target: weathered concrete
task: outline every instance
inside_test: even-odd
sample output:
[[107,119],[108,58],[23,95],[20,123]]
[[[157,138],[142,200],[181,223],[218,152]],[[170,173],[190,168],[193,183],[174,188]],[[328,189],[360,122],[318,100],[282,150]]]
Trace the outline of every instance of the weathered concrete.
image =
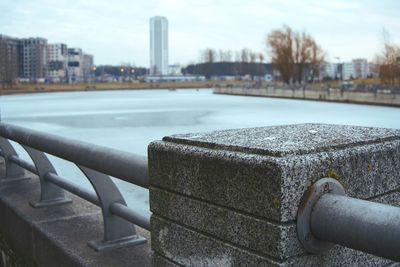
[[274,88],[273,87],[265,88],[242,88],[220,87],[216,87],[212,90],[217,94],[239,95],[248,96],[257,96],[268,97],[283,98],[296,99],[311,100],[326,101],[350,103],[367,104],[379,105],[396,106],[400,106],[400,95],[396,94],[381,92],[373,93],[375,92],[359,92],[336,89],[320,90],[303,90],[299,89],[295,90]]
[[400,131],[396,130],[346,126],[311,124],[219,131],[208,133],[170,136],[149,145],[150,203],[152,213],[152,247],[159,262],[166,259],[169,264],[196,266],[222,265],[227,266],[245,265],[250,266],[343,265],[362,263],[370,266],[387,264],[391,262],[367,254],[339,247],[322,255],[307,255],[296,238],[295,223],[297,208],[303,194],[312,183],[321,178],[329,176],[335,178],[341,182],[350,196],[367,199],[375,199],[398,206],[400,199],[397,191],[400,187]]
[[33,208],[29,205],[30,201],[38,200],[40,195],[40,187],[37,177],[32,176],[30,180],[3,185],[0,189],[0,235],[4,237],[15,253],[34,266],[151,266],[150,236],[149,232],[138,228],[139,234],[149,239],[146,244],[128,248],[120,249],[114,251],[96,252],[87,246],[88,241],[102,239],[103,233],[102,216],[99,208],[73,195],[67,194],[73,199],[73,203],[59,206],[40,208]]

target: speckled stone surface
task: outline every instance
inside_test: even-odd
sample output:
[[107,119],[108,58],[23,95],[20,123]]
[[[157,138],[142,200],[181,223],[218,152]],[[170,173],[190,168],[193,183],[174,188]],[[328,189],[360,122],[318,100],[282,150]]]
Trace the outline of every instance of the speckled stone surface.
[[257,218],[215,205],[165,191],[160,189],[154,188],[151,194],[152,212],[162,217],[170,219],[190,228],[196,229],[200,231],[211,235],[215,237],[240,246],[246,247],[256,252],[261,253],[276,258],[283,259],[304,253],[297,238],[295,230],[295,223],[289,223],[284,225],[267,221],[261,218]]
[[195,267],[208,266],[277,266],[278,262],[274,262],[273,260],[237,247],[228,244],[222,240],[211,238],[205,235],[156,216],[152,216],[152,226],[156,230],[152,236],[152,248],[156,253],[164,256],[183,266],[191,266]]
[[216,131],[204,133],[183,134],[164,137],[163,140],[169,142],[186,144],[208,148],[239,151],[247,153],[275,156],[300,155],[328,151],[374,143],[380,143],[385,141],[400,140],[400,130],[381,128],[349,126],[345,125],[311,124],[298,124],[296,125],[290,125],[239,129]]
[[[214,244],[224,244],[233,250],[226,254],[236,264],[235,251],[246,252],[264,259],[256,264],[248,262],[244,265],[313,265],[318,266],[325,264],[324,260],[329,258],[333,266],[337,263],[350,264],[367,260],[370,264],[389,264],[389,262],[369,255],[342,248],[338,248],[322,256],[312,256],[305,254],[296,237],[295,222],[298,204],[306,189],[314,182],[324,177],[333,177],[341,182],[350,196],[366,199],[374,199],[378,196],[385,202],[397,204],[400,200],[395,191],[400,188],[400,134],[399,130],[350,126],[314,124],[293,125],[220,131],[206,133],[178,135],[166,137],[149,145],[150,204],[154,217],[152,228],[153,249],[161,259],[169,258],[175,263],[186,265],[194,253],[198,260],[203,255],[207,260],[208,249],[195,250],[196,246],[204,246],[208,248]],[[178,246],[187,251],[178,252],[173,246]],[[348,262],[343,260],[340,254],[349,256]],[[200,234],[202,242],[193,239]]]

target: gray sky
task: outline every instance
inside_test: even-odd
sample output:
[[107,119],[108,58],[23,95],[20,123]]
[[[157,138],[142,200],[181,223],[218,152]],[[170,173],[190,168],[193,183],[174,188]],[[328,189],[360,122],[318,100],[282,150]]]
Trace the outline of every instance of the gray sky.
[[304,30],[311,34],[328,53],[328,61],[337,62],[336,57],[340,57],[342,62],[361,57],[371,60],[381,47],[382,29],[385,28],[390,34],[392,40],[400,45],[400,1],[396,0],[279,0],[147,0],[143,1],[131,0],[0,0],[0,33],[16,37],[46,37],[50,43],[64,42],[71,47],[80,47],[86,52],[94,55],[96,64],[119,64],[123,62],[133,63],[139,66],[149,67],[149,18],[158,15],[167,17],[169,25],[170,64],[177,62],[183,64],[199,61],[200,50],[207,48],[239,50],[245,48],[266,53],[268,57],[265,41],[267,34],[272,30],[281,27],[285,24],[297,30]]

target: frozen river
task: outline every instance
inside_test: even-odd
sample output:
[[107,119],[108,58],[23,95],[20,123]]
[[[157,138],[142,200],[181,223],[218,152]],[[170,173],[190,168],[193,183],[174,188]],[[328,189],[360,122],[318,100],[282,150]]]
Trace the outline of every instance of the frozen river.
[[[220,95],[213,95],[211,90],[178,90],[174,91],[162,90],[77,92],[48,93],[2,96],[0,101],[2,121],[55,134],[145,155],[148,143],[169,134],[208,131],[212,130],[313,122],[318,123],[347,124],[379,127],[400,128],[400,108],[307,101]],[[148,209],[148,196],[146,191],[132,186],[119,180],[117,184],[121,187],[129,205],[139,209],[144,212]],[[74,166],[61,160],[53,159],[60,175],[90,187]],[[22,157],[28,157],[21,152]]]

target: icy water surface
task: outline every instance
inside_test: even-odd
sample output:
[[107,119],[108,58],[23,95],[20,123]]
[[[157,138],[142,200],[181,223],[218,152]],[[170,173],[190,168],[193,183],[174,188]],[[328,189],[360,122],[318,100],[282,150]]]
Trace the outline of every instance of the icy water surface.
[[[347,124],[379,127],[400,128],[400,108],[294,100],[237,96],[215,95],[209,89],[193,90],[186,89],[173,91],[159,90],[80,92],[42,93],[21,95],[1,96],[1,116],[3,121],[42,131],[139,154],[146,155],[147,144],[153,140],[161,139],[164,135],[215,130],[312,122],[317,123]],[[129,205],[143,212],[148,212],[148,191],[118,180],[117,182],[127,200]],[[72,164],[52,158],[60,175],[90,188],[89,184]],[[28,158],[21,150],[21,156]]]

